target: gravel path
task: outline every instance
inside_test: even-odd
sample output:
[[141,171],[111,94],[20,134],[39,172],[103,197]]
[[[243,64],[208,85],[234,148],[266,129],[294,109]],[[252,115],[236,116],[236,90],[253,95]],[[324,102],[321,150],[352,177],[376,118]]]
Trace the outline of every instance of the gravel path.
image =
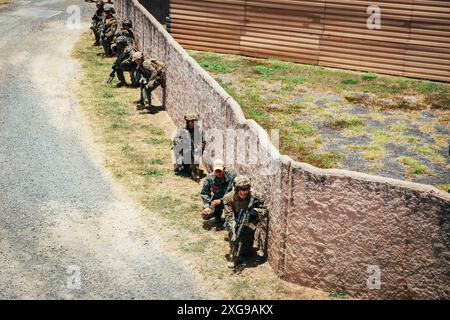
[[[0,299],[44,298],[49,299],[148,299],[193,299],[207,297],[199,276],[176,256],[165,249],[165,245],[154,229],[143,221],[141,212],[124,197],[105,171],[90,144],[77,103],[66,89],[80,78],[80,71],[77,64],[70,56],[71,49],[82,31],[87,28],[94,6],[83,1],[42,1],[17,1],[14,5],[0,11],[0,137]],[[72,30],[66,27],[67,8],[74,4],[81,6],[83,17],[82,29]],[[76,279],[78,269],[80,273],[80,283]]]

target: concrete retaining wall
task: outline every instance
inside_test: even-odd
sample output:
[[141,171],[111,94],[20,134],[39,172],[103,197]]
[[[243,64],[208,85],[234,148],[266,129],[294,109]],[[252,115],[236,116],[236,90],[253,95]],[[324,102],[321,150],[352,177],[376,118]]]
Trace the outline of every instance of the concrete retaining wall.
[[[342,170],[322,170],[304,163],[298,163],[286,156],[281,156],[270,142],[268,134],[253,120],[246,120],[239,105],[186,52],[143,7],[137,0],[115,0],[116,9],[120,17],[133,19],[135,27],[138,47],[148,56],[164,60],[167,66],[166,108],[176,125],[183,125],[183,115],[188,111],[198,111],[202,116],[203,126],[207,129],[235,129],[228,134],[237,133],[223,149],[215,154],[225,158],[228,166],[252,177],[256,189],[266,195],[269,200],[270,214],[267,234],[260,234],[260,243],[267,246],[270,264],[276,273],[284,279],[304,285],[329,291],[341,289],[358,298],[450,298],[450,195],[433,187]],[[378,267],[380,272],[381,289],[368,289],[369,278]],[[259,149],[259,161],[253,163],[237,150],[244,150],[247,155],[254,154],[253,149]],[[221,135],[216,134],[216,140],[220,145]],[[243,138],[246,134],[249,143],[245,144]]]

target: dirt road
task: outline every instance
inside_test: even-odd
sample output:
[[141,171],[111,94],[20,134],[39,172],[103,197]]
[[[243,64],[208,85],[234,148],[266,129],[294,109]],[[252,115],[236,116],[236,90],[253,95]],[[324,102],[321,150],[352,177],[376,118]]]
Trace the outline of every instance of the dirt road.
[[[206,296],[200,277],[177,257],[166,250],[164,242],[153,229],[143,222],[141,210],[124,197],[102,166],[92,147],[92,139],[87,131],[76,100],[71,97],[69,88],[81,78],[78,63],[70,57],[71,48],[83,30],[87,29],[94,6],[81,1],[48,0],[44,1],[16,1],[14,5],[0,10],[0,167],[0,299],[20,298],[83,299],[147,298],[152,299],[201,298]],[[67,12],[67,8],[73,4],[81,6],[82,24],[79,29],[67,28],[66,21],[74,11]]]

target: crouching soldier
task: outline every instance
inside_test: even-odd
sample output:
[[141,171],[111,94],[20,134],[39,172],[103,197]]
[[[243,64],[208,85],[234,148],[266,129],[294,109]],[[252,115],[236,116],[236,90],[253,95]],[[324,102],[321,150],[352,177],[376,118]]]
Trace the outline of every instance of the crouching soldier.
[[131,39],[131,43],[134,43],[135,38],[134,33],[132,30],[132,22],[130,19],[126,19],[122,22],[120,30],[119,27],[115,35],[116,38],[120,36],[125,36]]
[[97,10],[92,18],[91,30],[93,31],[95,37],[95,41],[94,45],[99,47],[100,43],[100,35],[102,24],[102,23],[104,16],[104,1],[102,0],[98,0],[96,3]]
[[182,128],[178,128],[172,139],[173,145],[173,156],[174,170],[191,176],[195,181],[200,181],[200,171],[199,166],[205,145],[204,136],[199,123],[199,115],[195,112],[189,112],[184,116],[185,122],[185,127]]
[[143,54],[137,51],[134,56],[134,61],[137,65],[137,69],[140,76],[139,85],[140,83],[141,96],[139,104],[137,106],[137,110],[150,109],[151,105],[151,99],[152,91],[160,86],[164,89],[166,85],[165,65],[163,62],[156,59],[146,59],[145,61]]
[[130,42],[130,39],[125,36],[119,36],[116,41],[117,50],[116,54],[117,56],[116,60],[112,66],[112,71],[109,78],[108,82],[110,83],[113,79],[116,73],[120,82],[117,84],[117,88],[126,85],[126,79],[125,81],[124,71],[129,72],[130,74],[131,84],[134,88],[138,86],[137,76],[138,78],[137,69],[137,64],[133,60],[134,55],[137,51],[134,47]]
[[117,54],[118,49],[117,46],[117,40],[120,36],[124,36],[128,39],[128,43],[130,44],[134,44],[134,34],[132,30],[131,31],[132,25],[132,21],[128,19],[125,19],[122,23],[120,28],[118,27],[117,26],[117,31],[115,33],[111,47],[112,51]]
[[113,54],[111,47],[115,34],[117,30],[118,23],[114,15],[114,7],[110,4],[105,4],[104,7],[105,16],[104,17],[103,24],[100,37],[101,37],[101,42],[105,56],[112,56]]
[[228,239],[230,243],[229,267],[233,268],[242,263],[243,259],[251,255],[253,248],[254,236],[258,222],[267,215],[267,210],[265,197],[261,194],[251,190],[251,182],[249,178],[245,176],[237,176],[235,180],[235,186],[234,191],[229,193],[224,197],[225,207],[224,206],[225,224],[229,231],[229,235]]
[[236,176],[234,172],[225,170],[224,162],[220,159],[216,159],[213,163],[213,168],[214,172],[210,174],[205,178],[201,194],[203,205],[202,216],[205,221],[213,218],[217,228],[221,228],[223,225],[222,215],[224,208],[224,196],[233,190],[234,181]]

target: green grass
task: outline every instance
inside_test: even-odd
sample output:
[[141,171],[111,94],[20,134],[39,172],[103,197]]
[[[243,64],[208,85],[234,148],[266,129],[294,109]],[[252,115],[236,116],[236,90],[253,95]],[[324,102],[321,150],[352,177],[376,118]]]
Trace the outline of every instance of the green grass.
[[364,126],[364,124],[363,120],[362,120],[357,117],[352,115],[349,115],[344,118],[336,119],[330,122],[327,126],[328,127],[336,129],[360,127]]
[[123,145],[121,149],[123,153],[128,154],[129,154],[134,151],[134,148],[127,143],[128,144]]
[[115,177],[118,178],[123,178],[125,176],[125,172],[123,170],[119,169],[115,170],[114,169],[114,173],[113,171]]
[[418,161],[410,157],[403,156],[398,158],[398,161],[402,164],[408,168],[408,170],[407,175],[412,176],[422,175],[429,174],[431,173],[429,169],[429,168],[422,164]]
[[367,81],[372,81],[376,79],[376,75],[372,73],[368,73],[361,76],[362,80]]
[[112,103],[108,105],[108,108],[110,112],[114,115],[121,116],[128,115],[128,112],[124,106],[122,105],[117,101],[113,101]]
[[[303,94],[312,90],[345,96],[355,92],[365,92],[374,94],[378,97],[394,100],[403,95],[414,96],[420,93],[429,104],[442,109],[447,105],[450,95],[450,84],[383,75],[370,72],[364,73],[335,69],[326,69],[322,67],[283,61],[275,58],[261,59],[229,54],[219,54],[195,51],[189,51],[192,57],[198,61],[241,106],[246,117],[254,120],[267,130],[280,128],[280,151],[299,161],[306,161],[320,168],[338,167],[343,156],[338,153],[321,152],[320,144],[311,142],[321,138],[321,132],[314,127],[313,122],[329,120],[329,127],[341,130],[343,135],[348,136],[367,135],[375,140],[374,144],[381,147],[391,139],[403,143],[418,143],[416,138],[402,135],[407,129],[407,123],[394,124],[384,132],[367,130],[364,120],[355,115],[341,113],[335,120],[335,114],[327,113],[326,108],[321,108],[307,100],[300,103],[292,103],[286,102],[297,94]],[[383,154],[381,150],[367,149],[366,156],[371,159],[377,159]],[[409,105],[404,101],[399,101],[399,107],[409,113],[414,106]],[[386,118],[376,109],[372,112],[380,122]],[[268,92],[277,97],[261,99]],[[228,74],[226,80],[219,77],[224,74]],[[299,116],[310,121],[297,120]],[[340,103],[335,103],[333,107],[339,107]]]
[[377,145],[373,145],[366,148],[368,149],[362,152],[362,153],[365,159],[365,160],[370,161],[378,160],[384,157],[386,152],[385,148],[383,146]]
[[164,176],[164,171],[156,168],[149,168],[149,169],[143,172],[142,175],[146,177]]
[[346,292],[342,290],[338,289],[339,290],[332,291],[329,293],[329,297],[335,298],[338,299],[347,299],[348,297]]
[[424,81],[420,83],[418,87],[418,91],[424,93],[435,92],[439,90],[439,88],[438,84],[433,82],[428,82]]
[[121,129],[130,128],[129,124],[125,121],[121,120],[113,120],[111,124],[111,129]]
[[203,58],[199,63],[202,67],[209,71],[214,71],[222,73],[230,73],[235,71],[240,65],[240,59],[234,57],[230,59],[225,59],[220,55],[214,53],[208,52],[204,52]]
[[161,129],[151,124],[146,124],[144,125],[140,125],[140,129],[144,130],[150,134],[155,135],[161,136],[164,135],[164,131]]
[[450,184],[441,184],[437,185],[438,188],[446,192],[450,192]]
[[163,159],[150,159],[148,162],[149,164],[154,165],[163,165],[165,163]]
[[351,85],[358,84],[358,81],[354,79],[345,79],[341,81],[342,84],[347,85]]
[[152,138],[145,139],[144,142],[153,145],[161,145],[172,146],[172,142],[170,139],[159,137],[150,137]]

